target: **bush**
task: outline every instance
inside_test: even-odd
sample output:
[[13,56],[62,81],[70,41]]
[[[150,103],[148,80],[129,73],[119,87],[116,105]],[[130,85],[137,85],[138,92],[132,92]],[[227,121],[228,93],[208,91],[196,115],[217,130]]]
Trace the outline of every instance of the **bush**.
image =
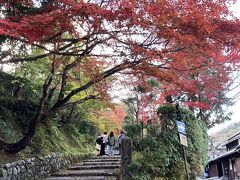
[[142,146],[141,141],[141,128],[142,128],[140,124],[135,124],[137,125],[125,125],[124,128],[126,132],[128,137],[130,137],[133,141],[133,146],[134,150],[139,151],[142,149],[141,144]]
[[[169,106],[166,106],[159,108],[159,114],[161,114],[161,127],[154,126],[154,125],[146,127],[147,131],[147,135],[142,139],[140,137],[141,127],[138,125],[129,125],[125,126],[125,130],[128,136],[133,139],[133,144],[141,144],[141,148],[134,152],[133,161],[129,167],[130,175],[130,179],[141,179],[145,180],[156,179],[177,180],[181,180],[185,179],[185,168],[184,164],[183,159],[182,147],[179,142],[178,131],[176,125],[176,118],[175,107]],[[187,156],[188,167],[190,171],[190,175],[191,179],[195,179],[201,173],[203,166],[206,162],[207,152],[207,137],[206,128],[205,124],[201,121],[195,118],[193,114],[186,109],[181,109],[182,114],[184,118],[186,124],[188,141]],[[159,132],[159,128],[161,128],[161,132]]]

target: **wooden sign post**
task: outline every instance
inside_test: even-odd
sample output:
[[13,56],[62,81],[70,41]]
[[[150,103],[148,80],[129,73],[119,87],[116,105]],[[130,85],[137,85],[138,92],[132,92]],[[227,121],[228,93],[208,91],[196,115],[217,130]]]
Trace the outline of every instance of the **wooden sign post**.
[[177,120],[178,121],[176,121],[179,134],[180,143],[181,143],[183,151],[184,160],[185,164],[186,178],[188,180],[190,180],[188,172],[187,164],[186,151],[186,147],[188,146],[186,132],[186,126],[184,122],[182,120],[181,114],[179,109],[179,105],[177,102],[176,106]]

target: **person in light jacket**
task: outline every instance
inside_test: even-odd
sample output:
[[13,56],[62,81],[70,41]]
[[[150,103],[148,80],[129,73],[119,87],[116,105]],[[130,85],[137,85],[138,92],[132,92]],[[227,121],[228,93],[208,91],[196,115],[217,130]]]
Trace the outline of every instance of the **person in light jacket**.
[[107,137],[107,132],[104,132],[102,136],[103,138],[101,145],[100,152],[100,156],[105,155],[106,155],[105,151],[105,147],[108,142]]

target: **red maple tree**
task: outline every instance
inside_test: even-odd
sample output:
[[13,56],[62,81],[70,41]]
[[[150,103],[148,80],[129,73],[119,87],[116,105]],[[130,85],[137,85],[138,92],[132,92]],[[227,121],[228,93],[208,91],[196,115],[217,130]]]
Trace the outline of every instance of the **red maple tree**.
[[122,129],[121,128],[124,121],[124,119],[126,115],[125,111],[125,107],[124,104],[116,104],[115,103],[114,108],[107,110],[109,111],[104,111],[102,115],[103,115],[104,119],[105,118],[116,125],[118,129]]
[[[89,99],[94,99],[105,96],[107,91],[107,79],[120,72],[133,75],[138,78],[144,76],[155,77],[161,85],[163,96],[176,95],[185,93],[198,95],[198,100],[204,97],[212,101],[219,90],[224,89],[227,82],[230,71],[237,67],[239,55],[240,27],[239,19],[233,18],[226,5],[232,0],[201,1],[185,0],[173,1],[169,0],[163,1],[145,1],[127,0],[99,1],[51,0],[37,1],[25,0],[21,1],[17,0],[12,1],[0,0],[0,27],[1,45],[8,48],[2,51],[0,58],[0,64],[15,63],[38,60],[45,57],[52,59],[51,71],[43,86],[43,95],[40,101],[39,110],[34,119],[29,126],[29,130],[19,142],[11,144],[0,141],[0,149],[10,153],[14,153],[24,148],[29,143],[35,132],[36,126],[44,118],[71,103],[82,103]],[[57,67],[62,67],[61,84],[57,89],[59,96],[53,106],[46,109],[45,105],[53,82],[52,78]],[[88,78],[83,79],[78,87],[70,91],[66,90],[69,74],[80,69]],[[87,94],[84,98],[76,100],[73,98],[79,93],[84,92],[90,88],[98,89],[99,94]],[[42,54],[32,55],[31,49],[42,49]],[[11,47],[13,43],[17,45]]]

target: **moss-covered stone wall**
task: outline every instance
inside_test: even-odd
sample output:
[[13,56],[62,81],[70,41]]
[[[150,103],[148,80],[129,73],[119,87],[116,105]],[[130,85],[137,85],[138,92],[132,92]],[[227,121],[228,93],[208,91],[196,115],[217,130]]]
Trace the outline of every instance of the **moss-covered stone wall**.
[[58,153],[51,153],[50,155],[42,157],[35,157],[28,159],[24,159],[16,161],[16,162],[4,164],[0,165],[0,179],[3,180],[19,180],[17,179],[26,180],[35,180],[43,178],[48,176],[52,173],[56,172],[63,168],[73,164],[89,157],[94,155],[90,151],[89,153],[85,153],[72,155],[65,155]]

